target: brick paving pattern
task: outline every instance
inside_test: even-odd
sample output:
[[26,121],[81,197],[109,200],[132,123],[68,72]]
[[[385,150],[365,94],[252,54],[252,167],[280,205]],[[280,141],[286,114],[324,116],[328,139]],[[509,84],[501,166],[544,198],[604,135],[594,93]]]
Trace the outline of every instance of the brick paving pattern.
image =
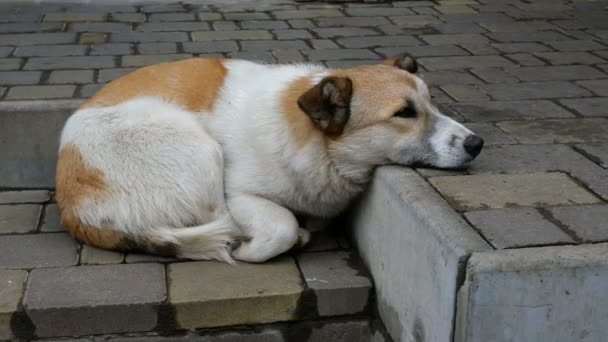
[[[269,63],[313,62],[332,67],[349,67],[378,61],[405,50],[419,59],[421,76],[430,84],[433,97],[444,112],[472,128],[486,139],[487,146],[476,161],[465,170],[440,171],[421,168],[416,170],[496,249],[549,245],[597,243],[608,241],[606,218],[608,203],[608,1],[561,0],[542,2],[519,0],[441,0],[362,4],[334,4],[271,2],[254,4],[194,5],[175,4],[101,7],[77,5],[0,5],[0,101],[86,99],[104,84],[142,65],[200,56],[253,59]],[[0,300],[0,339],[11,334],[9,315],[23,307],[19,304],[25,288],[26,311],[55,310],[54,304],[38,300],[42,284],[69,271],[82,278],[90,269],[115,268],[134,276],[142,266],[158,265],[157,277],[169,277],[169,286],[147,291],[149,298],[139,298],[141,305],[130,309],[142,311],[139,331],[154,330],[152,323],[170,298],[182,298],[180,306],[192,305],[202,312],[214,311],[211,301],[198,293],[171,293],[171,281],[189,283],[199,276],[191,269],[199,264],[175,263],[170,259],[106,252],[76,245],[62,231],[55,206],[45,191],[0,194],[0,249],[13,251],[0,257],[0,281],[12,279],[8,300]],[[339,302],[350,294],[359,299],[372,286],[355,274],[346,261],[348,252],[332,253],[343,245],[331,238],[320,240],[303,254],[285,261],[286,276],[302,280],[283,288],[268,287],[272,293],[284,293],[283,298],[262,301],[262,306],[283,308],[281,320],[296,316],[292,303],[298,295],[313,293],[316,300],[326,299],[315,308],[317,315],[338,315],[360,311],[366,303],[355,301]],[[329,271],[320,265],[341,269],[348,284],[322,286],[310,280]],[[222,325],[222,322],[198,322],[196,317],[183,317],[178,309],[177,322],[185,326]],[[74,298],[66,298],[67,316],[88,310]],[[64,328],[63,335],[87,334],[90,326],[85,322],[78,326]],[[53,321],[34,321],[42,336]],[[107,310],[115,310],[130,299],[126,295]],[[59,267],[59,274],[47,274],[46,267]],[[249,302],[236,303],[227,304],[252,308]],[[340,308],[340,312],[325,312],[332,307]],[[105,333],[103,323],[95,333]],[[26,325],[32,321],[13,319]],[[24,271],[31,272],[27,281]]]

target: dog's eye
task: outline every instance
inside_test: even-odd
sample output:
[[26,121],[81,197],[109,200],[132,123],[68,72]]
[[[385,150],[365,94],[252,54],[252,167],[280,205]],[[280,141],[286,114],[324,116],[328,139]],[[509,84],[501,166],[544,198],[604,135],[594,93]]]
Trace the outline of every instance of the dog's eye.
[[417,113],[414,107],[409,105],[406,107],[404,107],[395,113],[394,116],[398,117],[407,118],[416,118],[417,114]]

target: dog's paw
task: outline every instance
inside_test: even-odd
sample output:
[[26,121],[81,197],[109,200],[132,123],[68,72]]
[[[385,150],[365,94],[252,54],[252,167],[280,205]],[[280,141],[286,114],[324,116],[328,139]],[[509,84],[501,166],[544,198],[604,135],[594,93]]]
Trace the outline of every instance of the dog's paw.
[[302,248],[306,246],[310,241],[311,237],[311,233],[307,230],[305,229],[299,228],[298,233],[298,239],[294,247],[297,248]]

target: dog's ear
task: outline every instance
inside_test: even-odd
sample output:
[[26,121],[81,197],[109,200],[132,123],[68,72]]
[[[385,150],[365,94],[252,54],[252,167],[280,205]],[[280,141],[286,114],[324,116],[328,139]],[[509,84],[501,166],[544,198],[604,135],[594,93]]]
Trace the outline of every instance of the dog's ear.
[[382,64],[391,65],[407,71],[411,73],[416,73],[418,69],[418,65],[414,58],[410,55],[404,52],[403,54],[389,58]]
[[335,135],[341,134],[350,116],[350,103],[352,95],[352,81],[347,77],[326,77],[320,81],[317,85],[307,91],[298,98],[298,105],[301,110],[308,114],[311,119],[320,129],[328,134]]

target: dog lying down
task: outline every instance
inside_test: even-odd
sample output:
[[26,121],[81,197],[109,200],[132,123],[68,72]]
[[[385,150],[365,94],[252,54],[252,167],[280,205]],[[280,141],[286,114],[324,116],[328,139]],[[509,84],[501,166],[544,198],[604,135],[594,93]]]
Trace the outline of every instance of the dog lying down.
[[[422,164],[445,168],[459,167],[475,158],[483,147],[483,140],[462,125],[443,115],[431,104],[429,90],[423,81],[414,75],[418,66],[412,57],[403,54],[379,64],[345,69],[330,69],[315,65],[265,65],[247,61],[197,58],[143,67],[115,80],[101,89],[70,117],[62,131],[56,179],[56,196],[63,223],[75,238],[92,246],[123,251],[134,250],[188,259],[215,259],[230,263],[235,259],[250,262],[263,262],[309,240],[309,231],[322,228],[327,219],[337,215],[369,182],[375,167],[384,164]],[[295,214],[304,215],[308,221],[306,229],[299,227]]]

